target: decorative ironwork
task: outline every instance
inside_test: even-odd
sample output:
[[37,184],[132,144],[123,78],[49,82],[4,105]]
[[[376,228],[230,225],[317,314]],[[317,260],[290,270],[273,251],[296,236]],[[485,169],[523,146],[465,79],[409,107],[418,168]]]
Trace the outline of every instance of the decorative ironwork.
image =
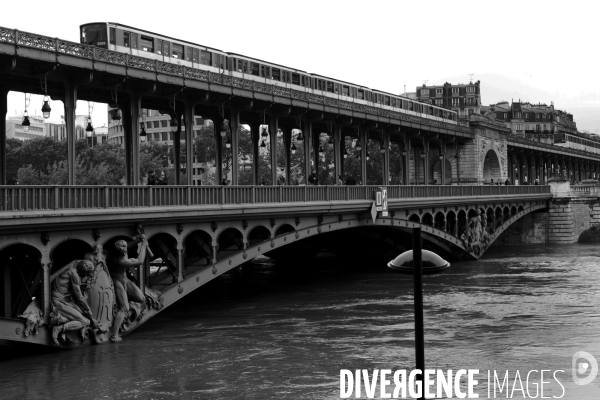
[[94,228],[92,231],[92,236],[95,242],[96,240],[96,242],[100,239],[101,235],[101,232],[99,228]]
[[274,94],[279,96],[290,97],[290,89],[282,87],[276,86],[273,87],[273,92]]
[[121,65],[126,65],[126,55],[119,53],[103,49],[94,48],[94,56],[95,60],[100,61]]
[[27,33],[28,32],[17,32],[17,44],[23,46],[31,47],[39,49],[45,50],[56,51],[56,39],[51,38],[39,35]]
[[129,58],[129,67],[130,67],[151,71],[155,71],[156,65],[154,60],[139,57],[131,56]]
[[0,42],[6,43],[10,43],[14,44],[15,42],[15,35],[13,30],[6,29],[4,28],[0,28]]
[[358,103],[353,103],[353,108],[355,111],[364,112],[366,111],[366,106],[364,104]]
[[334,99],[329,97],[325,97],[324,100],[324,104],[328,106],[332,106],[337,107],[339,106],[339,102],[338,99]]
[[273,86],[271,85],[258,82],[254,82],[253,89],[254,87],[254,90],[259,92],[272,94],[273,92]]
[[309,93],[308,97],[309,101],[314,103],[323,104],[324,98],[323,96],[317,95],[310,93]]
[[309,96],[307,92],[304,92],[295,90],[291,90],[291,92],[292,98],[300,100],[307,101],[309,100]]
[[45,231],[42,231],[40,235],[40,239],[43,245],[46,246],[50,241],[50,236],[49,232]]
[[169,74],[183,77],[183,67],[180,65],[168,63],[158,62],[157,65],[157,72]]
[[222,81],[224,85],[232,86],[232,77],[225,75],[223,75],[223,77]]
[[339,100],[338,103],[339,107],[342,108],[352,110],[353,108],[353,103],[345,101]]
[[234,77],[233,78],[233,87],[236,87],[244,89],[252,90],[252,81],[240,78]]
[[203,81],[208,81],[209,79],[209,73],[210,72],[197,69],[190,68],[186,68],[185,71],[185,78]]
[[75,56],[91,59],[92,57],[93,47],[85,45],[67,41],[59,40],[58,43],[58,52],[70,55]]

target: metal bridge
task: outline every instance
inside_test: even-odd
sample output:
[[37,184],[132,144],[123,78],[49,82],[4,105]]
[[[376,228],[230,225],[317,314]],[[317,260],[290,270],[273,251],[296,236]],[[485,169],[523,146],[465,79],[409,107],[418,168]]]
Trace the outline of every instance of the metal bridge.
[[[350,248],[356,257],[393,256],[408,248],[411,227],[422,227],[425,246],[450,257],[468,259],[477,259],[507,227],[526,214],[547,207],[551,194],[548,186],[437,186],[387,186],[389,216],[372,215],[372,195],[377,186],[233,186],[213,187],[181,186],[165,187],[137,186],[105,187],[75,186],[0,186],[0,197],[3,201],[0,213],[0,259],[4,268],[2,291],[4,318],[0,320],[0,339],[51,345],[50,330],[43,325],[37,334],[25,333],[26,325],[17,315],[22,315],[31,297],[37,294],[45,321],[49,323],[51,281],[64,266],[98,247],[108,249],[118,239],[132,240],[136,224],[143,224],[151,252],[162,264],[153,267],[149,258],[134,273],[140,288],[161,298],[161,305],[132,313],[125,335],[177,300],[211,280],[260,255],[290,262],[302,262],[323,249],[344,254]],[[74,337],[64,347],[82,343]]]
[[[278,260],[300,261],[325,248],[335,253],[350,248],[357,253],[390,255],[406,249],[408,229],[421,226],[426,245],[456,258],[477,259],[505,229],[522,216],[547,207],[551,195],[545,179],[575,171],[581,180],[600,169],[600,156],[515,137],[506,126],[482,117],[475,118],[466,126],[431,120],[425,115],[408,115],[382,106],[372,106],[265,83],[104,50],[60,39],[0,27],[0,263],[2,267],[0,339],[53,346],[47,324],[52,323],[51,281],[66,266],[95,249],[110,248],[119,238],[130,242],[142,224],[152,255],[133,274],[148,300],[147,310],[134,309],[127,322],[125,334],[203,284],[263,253]],[[238,186],[239,157],[232,157],[232,186],[193,186],[191,173],[183,183],[177,168],[175,186],[140,186],[140,109],[162,110],[180,121],[174,135],[175,165],[181,165],[179,141],[193,142],[192,129],[186,129],[182,139],[181,126],[192,127],[196,115],[214,121],[217,182],[222,181],[223,139],[219,133],[225,120],[229,120],[232,155],[238,155],[239,124],[249,124],[252,133],[254,186]],[[6,186],[6,140],[5,136],[6,96],[9,90],[46,95],[63,102],[68,146],[68,186]],[[302,129],[304,177],[319,169],[321,132],[327,132],[333,140],[335,176],[344,176],[343,148],[346,138],[358,139],[365,144],[360,151],[361,181],[367,182],[367,142],[381,142],[383,166],[376,186],[258,186],[259,125],[267,123],[270,132],[283,131],[283,140],[269,140],[272,182],[277,182],[277,169],[285,168],[286,183],[290,183],[292,129]],[[77,186],[75,178],[76,100],[113,103],[116,92],[123,117],[126,161],[126,186]],[[110,325],[115,314],[102,310],[115,306],[113,284],[108,277],[101,292],[87,292],[95,301],[94,315]],[[372,216],[372,195],[376,187],[387,188],[389,216]],[[390,148],[393,143],[400,155],[402,185],[385,186],[390,180]],[[494,186],[485,184],[524,176],[539,177],[541,186]],[[92,341],[71,335],[70,342],[60,341],[59,348]],[[278,146],[283,146],[284,165],[278,165]],[[192,146],[186,146],[186,160],[193,160]],[[93,284],[103,272],[97,262]],[[38,307],[28,308],[32,297],[38,299]],[[40,88],[41,77],[48,81],[46,91]],[[18,315],[28,316],[27,324]],[[107,340],[102,334],[95,341]]]

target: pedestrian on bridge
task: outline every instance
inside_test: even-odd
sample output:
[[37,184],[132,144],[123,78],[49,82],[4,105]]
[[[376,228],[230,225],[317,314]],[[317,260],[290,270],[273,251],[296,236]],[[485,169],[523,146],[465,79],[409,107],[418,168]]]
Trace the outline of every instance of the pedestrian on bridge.
[[507,178],[505,182],[505,185],[511,185],[511,183],[509,179]]
[[162,172],[161,170],[160,176],[156,181],[158,185],[166,185],[168,184],[168,180],[166,176],[164,169]]
[[155,175],[155,171],[151,169],[149,171],[148,169],[148,174],[147,185],[156,185],[157,183],[157,179]]

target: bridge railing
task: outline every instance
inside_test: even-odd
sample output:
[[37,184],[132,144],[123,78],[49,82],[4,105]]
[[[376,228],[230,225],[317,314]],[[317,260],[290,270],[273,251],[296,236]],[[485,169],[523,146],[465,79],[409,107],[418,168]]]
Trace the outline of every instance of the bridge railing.
[[[17,186],[0,186],[0,211],[54,210],[71,209],[116,208],[234,204],[271,203],[368,200],[372,199],[373,193],[380,185],[360,186],[31,186],[19,185]],[[520,195],[550,193],[550,186],[443,186],[439,185],[425,186],[396,186],[386,186],[388,199],[485,196]]]

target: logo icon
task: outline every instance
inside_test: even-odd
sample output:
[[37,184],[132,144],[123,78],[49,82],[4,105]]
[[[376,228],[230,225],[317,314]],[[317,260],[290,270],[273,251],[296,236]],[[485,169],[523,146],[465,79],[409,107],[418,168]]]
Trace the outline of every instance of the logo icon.
[[[572,362],[572,375],[574,383],[578,385],[586,385],[592,382],[596,377],[598,373],[598,365],[597,361],[591,354],[584,351],[578,351],[573,355]],[[590,374],[586,377],[584,376],[588,373]]]

